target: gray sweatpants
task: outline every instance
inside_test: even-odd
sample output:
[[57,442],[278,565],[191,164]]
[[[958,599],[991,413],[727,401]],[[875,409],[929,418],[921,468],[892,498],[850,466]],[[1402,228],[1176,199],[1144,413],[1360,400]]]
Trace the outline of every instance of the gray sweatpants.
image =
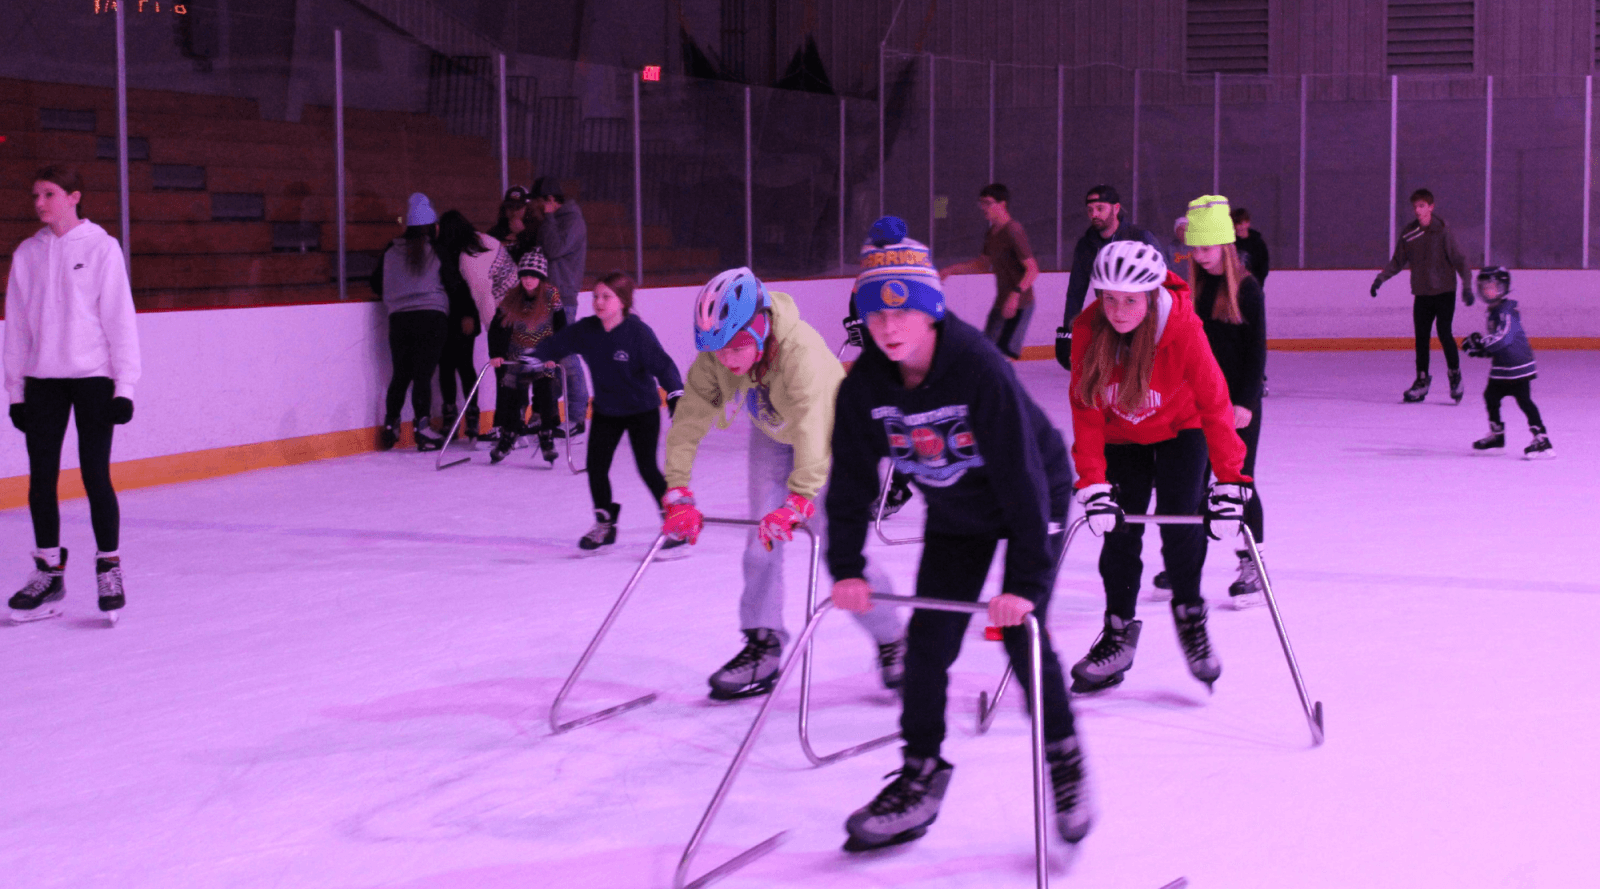
[[[757,529],[751,528],[743,558],[744,588],[740,603],[741,629],[773,629],[786,645],[789,639],[783,616],[784,594],[783,556],[786,545],[779,543],[769,553],[758,539]],[[774,440],[751,424],[748,469],[749,517],[758,521],[771,511],[783,505],[789,494],[787,480],[794,467],[794,448]],[[903,638],[904,632],[895,609],[879,607],[854,616],[879,645]],[[826,488],[815,499],[816,512],[806,524],[822,541],[818,599],[826,598],[831,587],[827,581],[827,526],[823,506]],[[874,593],[893,593],[888,577],[869,563],[864,576]],[[797,532],[794,541],[798,552],[808,558],[810,539],[804,532]]]

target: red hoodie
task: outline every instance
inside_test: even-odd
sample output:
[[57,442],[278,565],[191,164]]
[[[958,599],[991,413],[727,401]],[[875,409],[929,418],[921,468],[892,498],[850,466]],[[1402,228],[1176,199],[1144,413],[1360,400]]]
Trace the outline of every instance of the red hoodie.
[[[1226,381],[1215,360],[1201,321],[1194,311],[1187,283],[1170,271],[1164,285],[1171,299],[1164,319],[1158,318],[1158,336],[1149,390],[1144,407],[1134,412],[1125,412],[1114,404],[1098,409],[1080,402],[1074,389],[1071,399],[1074,439],[1072,452],[1078,475],[1076,488],[1106,483],[1104,447],[1108,444],[1152,444],[1175,438],[1181,430],[1199,428],[1205,433],[1212,467],[1219,481],[1227,483],[1250,482],[1241,472],[1247,449],[1233,428],[1233,412]],[[1096,301],[1080,313],[1073,323],[1072,379],[1080,379],[1093,321],[1103,315],[1102,302]],[[1113,385],[1121,380],[1120,366],[1113,376]]]

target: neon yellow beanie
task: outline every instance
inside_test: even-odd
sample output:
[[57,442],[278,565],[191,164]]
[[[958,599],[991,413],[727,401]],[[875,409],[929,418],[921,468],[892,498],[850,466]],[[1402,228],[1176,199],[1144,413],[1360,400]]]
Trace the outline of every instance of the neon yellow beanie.
[[1189,223],[1184,235],[1186,246],[1209,246],[1235,243],[1236,233],[1231,218],[1228,198],[1220,195],[1204,195],[1191,201],[1188,207],[1187,218]]

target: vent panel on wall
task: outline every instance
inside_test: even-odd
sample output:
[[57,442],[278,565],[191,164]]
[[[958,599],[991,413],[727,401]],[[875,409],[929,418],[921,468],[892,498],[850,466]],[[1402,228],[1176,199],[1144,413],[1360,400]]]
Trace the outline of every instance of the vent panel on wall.
[[1191,73],[1210,73],[1265,74],[1268,70],[1268,0],[1188,0],[1186,7],[1186,68]]
[[1473,0],[1388,0],[1387,47],[1388,68],[1392,73],[1473,72],[1475,57],[1475,12]]

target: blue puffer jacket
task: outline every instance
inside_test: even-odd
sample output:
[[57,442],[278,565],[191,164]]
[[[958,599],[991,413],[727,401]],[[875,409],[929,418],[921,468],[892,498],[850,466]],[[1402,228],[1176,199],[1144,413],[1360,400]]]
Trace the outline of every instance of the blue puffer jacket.
[[1484,349],[1492,359],[1490,380],[1514,380],[1535,378],[1537,369],[1533,352],[1521,322],[1517,301],[1508,298],[1496,303],[1489,303],[1487,310],[1487,331],[1482,340]]

